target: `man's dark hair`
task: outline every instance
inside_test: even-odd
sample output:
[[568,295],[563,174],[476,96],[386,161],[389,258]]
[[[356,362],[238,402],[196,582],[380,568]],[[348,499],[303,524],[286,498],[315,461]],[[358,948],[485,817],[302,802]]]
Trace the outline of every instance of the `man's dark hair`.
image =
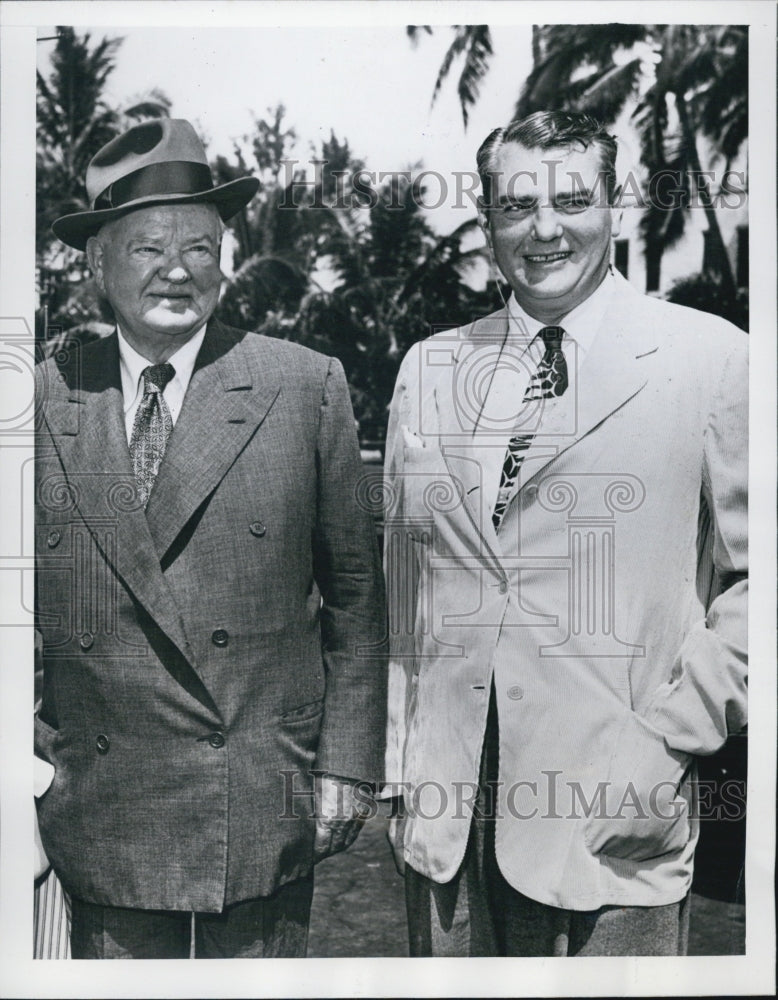
[[491,206],[492,193],[491,176],[495,154],[505,143],[514,142],[526,148],[547,150],[578,145],[585,150],[592,144],[598,149],[601,169],[605,182],[608,204],[612,203],[616,186],[615,164],[617,151],[617,140],[593,117],[585,113],[566,111],[538,111],[520,120],[516,120],[491,132],[480,147],[476,155],[477,167],[482,187],[482,201],[486,207]]

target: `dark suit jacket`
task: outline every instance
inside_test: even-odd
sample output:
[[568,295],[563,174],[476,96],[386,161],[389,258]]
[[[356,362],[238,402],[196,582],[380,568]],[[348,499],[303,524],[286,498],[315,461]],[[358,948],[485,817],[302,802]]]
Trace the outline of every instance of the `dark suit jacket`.
[[137,503],[124,426],[116,335],[37,367],[40,418],[37,455],[36,528],[38,625],[43,637],[43,694],[36,722],[36,752],[57,768],[52,787],[37,804],[44,846],[66,890],[85,900],[124,907],[220,911],[226,904],[268,893],[312,868],[311,801],[289,793],[309,789],[312,766],[345,777],[380,780],[385,707],[384,595],[371,516],[359,505],[355,488],[361,467],[347,385],[340,363],[293,344],[231,329],[211,321],[146,512]]

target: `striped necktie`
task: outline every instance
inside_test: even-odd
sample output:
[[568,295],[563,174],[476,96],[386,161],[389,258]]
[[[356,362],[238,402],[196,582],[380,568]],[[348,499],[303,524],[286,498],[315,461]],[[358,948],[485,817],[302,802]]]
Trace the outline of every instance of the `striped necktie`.
[[[545,351],[532,377],[523,397],[524,404],[538,400],[561,396],[568,387],[568,371],[565,356],[561,347],[564,332],[563,328],[556,326],[543,327],[539,332],[545,346]],[[499,532],[506,509],[517,492],[518,477],[521,465],[534,437],[534,433],[513,436],[508,443],[496,502],[492,517],[495,530]]]

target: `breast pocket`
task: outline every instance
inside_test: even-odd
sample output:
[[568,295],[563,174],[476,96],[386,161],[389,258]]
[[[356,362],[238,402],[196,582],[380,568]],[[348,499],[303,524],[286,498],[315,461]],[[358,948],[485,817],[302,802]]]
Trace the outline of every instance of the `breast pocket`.
[[399,485],[402,492],[404,510],[407,517],[421,526],[432,525],[437,517],[449,515],[464,504],[464,487],[461,480],[451,474],[437,448],[405,448],[404,455],[404,466]]

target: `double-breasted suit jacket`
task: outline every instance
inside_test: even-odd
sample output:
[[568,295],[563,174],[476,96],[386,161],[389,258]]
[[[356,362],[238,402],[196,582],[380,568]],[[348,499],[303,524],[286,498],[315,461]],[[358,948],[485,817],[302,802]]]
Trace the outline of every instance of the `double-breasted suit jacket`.
[[36,466],[37,616],[43,639],[43,692],[36,723],[36,752],[55,766],[54,783],[38,803],[40,829],[47,853],[66,890],[87,901],[118,906],[218,912],[227,904],[269,893],[312,868],[312,801],[293,794],[310,790],[312,767],[349,779],[381,779],[385,709],[385,606],[373,522],[357,501],[355,487],[361,469],[351,406],[341,364],[294,344],[238,331],[211,321],[146,511],[137,504],[124,424],[116,335],[38,367],[40,425]]
[[391,641],[387,779],[403,784],[409,813],[404,842],[405,860],[420,873],[442,883],[454,877],[465,852],[492,683],[499,715],[499,782],[496,854],[502,873],[517,890],[546,904],[584,911],[606,905],[659,905],[681,899],[690,886],[697,824],[689,809],[693,755],[713,753],[746,719],[747,337],[716,317],[642,296],[618,275],[602,323],[581,365],[568,348],[571,385],[564,395],[523,416],[522,433],[535,433],[498,536],[491,521],[505,448],[517,420],[522,344],[510,344],[506,310],[414,345],[402,365],[392,406],[387,452],[385,549],[388,569]]

